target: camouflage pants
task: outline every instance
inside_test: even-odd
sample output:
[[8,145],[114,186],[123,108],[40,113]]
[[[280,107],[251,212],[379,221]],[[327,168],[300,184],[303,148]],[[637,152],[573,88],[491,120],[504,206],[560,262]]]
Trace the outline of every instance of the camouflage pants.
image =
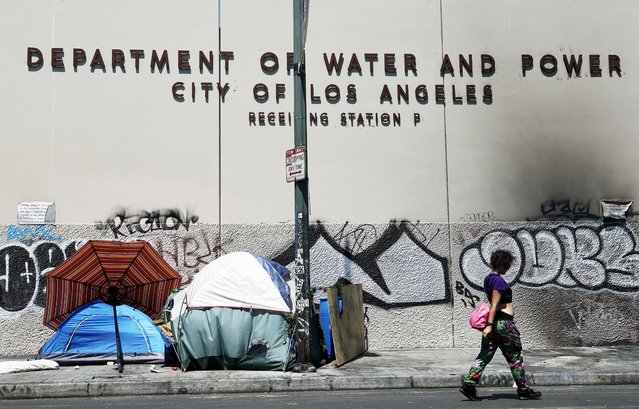
[[528,383],[526,379],[519,331],[513,321],[499,320],[494,324],[492,333],[487,337],[482,337],[482,344],[480,352],[474,361],[464,382],[473,385],[477,385],[485,368],[492,359],[497,349],[500,349],[510,367],[512,375],[519,390],[520,389],[528,389]]

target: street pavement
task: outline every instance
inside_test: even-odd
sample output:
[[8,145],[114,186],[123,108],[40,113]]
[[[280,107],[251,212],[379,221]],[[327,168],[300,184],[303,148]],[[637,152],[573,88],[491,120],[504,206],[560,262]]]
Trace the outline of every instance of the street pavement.
[[[113,366],[101,365],[73,367],[17,373],[0,374],[0,399],[14,399],[175,394],[249,393],[300,391],[358,390],[458,387],[479,350],[474,348],[434,348],[406,350],[373,350],[340,367],[329,364],[319,368],[314,372],[299,373],[275,371],[193,371],[183,372],[174,368],[157,365],[153,368],[148,364],[128,364],[120,374]],[[532,386],[543,391],[543,386],[560,385],[610,385],[639,384],[639,346],[582,347],[523,350],[527,375]],[[504,358],[498,352],[485,371],[480,385],[512,387],[513,381]],[[3,358],[0,362],[17,359]]]

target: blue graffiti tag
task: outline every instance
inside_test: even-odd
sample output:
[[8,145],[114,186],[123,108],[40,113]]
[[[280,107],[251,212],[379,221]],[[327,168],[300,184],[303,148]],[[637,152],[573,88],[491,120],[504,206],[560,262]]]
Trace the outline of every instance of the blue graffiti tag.
[[23,242],[31,243],[38,240],[55,241],[59,241],[63,236],[53,236],[57,226],[48,225],[28,226],[21,226],[9,225],[7,229],[7,240],[17,240]]

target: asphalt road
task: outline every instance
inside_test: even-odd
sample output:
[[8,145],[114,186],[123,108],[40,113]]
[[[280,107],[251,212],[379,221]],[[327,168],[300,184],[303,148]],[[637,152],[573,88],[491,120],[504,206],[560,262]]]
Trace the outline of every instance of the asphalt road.
[[175,395],[91,398],[47,399],[0,401],[0,408],[23,408],[55,409],[78,408],[101,409],[184,409],[215,408],[254,409],[287,408],[340,409],[437,408],[539,408],[565,409],[572,408],[639,408],[639,384],[629,386],[588,386],[550,387],[538,388],[543,394],[543,399],[536,401],[521,401],[517,399],[515,389],[505,388],[479,388],[479,393],[484,399],[478,402],[467,401],[456,389],[392,390],[287,393],[194,395]]

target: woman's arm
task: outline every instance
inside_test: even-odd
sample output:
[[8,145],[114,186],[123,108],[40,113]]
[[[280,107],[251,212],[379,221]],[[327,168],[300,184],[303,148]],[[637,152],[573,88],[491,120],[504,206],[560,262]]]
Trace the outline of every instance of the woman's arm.
[[493,326],[494,321],[497,315],[497,311],[500,305],[501,297],[501,293],[496,290],[492,290],[491,304],[490,309],[488,317],[488,324],[482,332],[484,337],[486,337],[492,332]]

